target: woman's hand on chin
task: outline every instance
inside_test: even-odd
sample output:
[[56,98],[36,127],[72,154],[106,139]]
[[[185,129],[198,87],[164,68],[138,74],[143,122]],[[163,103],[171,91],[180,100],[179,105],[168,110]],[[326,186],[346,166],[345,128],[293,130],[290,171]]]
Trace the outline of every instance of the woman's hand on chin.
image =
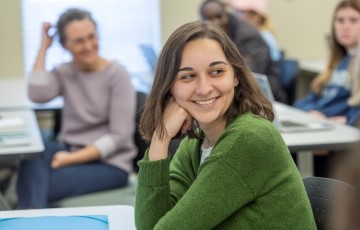
[[180,131],[184,133],[188,132],[186,131],[190,129],[191,129],[192,122],[192,118],[190,114],[182,107],[176,102],[174,98],[171,98],[164,112],[163,119],[166,131],[166,135],[167,135],[171,138],[175,137],[178,132]]

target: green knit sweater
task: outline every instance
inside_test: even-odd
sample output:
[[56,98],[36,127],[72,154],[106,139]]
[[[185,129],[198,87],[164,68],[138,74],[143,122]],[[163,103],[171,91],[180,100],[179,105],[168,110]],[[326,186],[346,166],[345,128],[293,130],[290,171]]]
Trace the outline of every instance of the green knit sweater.
[[201,145],[203,140],[185,138],[180,145],[173,159],[168,159],[157,161],[149,161],[147,155],[139,162],[140,170],[138,177],[138,186],[136,195],[135,218],[137,229],[164,229],[195,230],[209,229],[316,229],[312,211],[301,177],[281,136],[271,122],[249,113],[240,116],[233,122],[228,125],[213,147],[212,152],[200,166]]

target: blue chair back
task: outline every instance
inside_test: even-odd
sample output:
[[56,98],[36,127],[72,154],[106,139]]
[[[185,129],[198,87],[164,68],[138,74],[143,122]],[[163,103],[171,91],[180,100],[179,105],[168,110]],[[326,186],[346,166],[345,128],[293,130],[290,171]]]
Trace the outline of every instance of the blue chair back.
[[280,62],[281,73],[281,77],[280,81],[283,87],[286,89],[290,87],[291,87],[291,85],[295,83],[299,70],[299,65],[297,60],[284,58]]

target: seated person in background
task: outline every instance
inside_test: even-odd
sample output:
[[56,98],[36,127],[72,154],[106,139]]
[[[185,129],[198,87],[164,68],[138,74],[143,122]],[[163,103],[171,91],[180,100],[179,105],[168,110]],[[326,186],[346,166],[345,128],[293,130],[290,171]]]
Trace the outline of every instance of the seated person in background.
[[346,117],[351,109],[352,103],[350,98],[357,93],[352,91],[352,86],[358,76],[352,74],[355,59],[353,57],[356,52],[356,48],[358,43],[358,39],[360,35],[360,1],[356,0],[345,0],[340,1],[334,12],[332,27],[331,45],[329,62],[325,71],[315,78],[311,84],[311,92],[305,98],[297,100],[292,106],[308,112],[316,117],[327,118],[339,123],[347,123]]
[[264,74],[268,77],[275,99],[282,102],[287,102],[287,97],[280,83],[280,71],[278,65],[272,62],[269,49],[266,43],[256,28],[244,20],[238,18],[234,15],[226,11],[226,4],[218,0],[205,0],[200,7],[200,13],[202,20],[210,21],[223,29],[234,42],[242,55],[243,55],[246,63],[252,72]]
[[348,99],[348,103],[351,107],[349,112],[347,114],[346,119],[346,123],[353,126],[360,128],[360,36],[359,36],[357,44],[357,46],[355,54],[353,58],[353,66],[351,74],[352,76],[352,82],[351,89],[352,93],[350,98]]
[[[137,229],[308,229],[316,229],[310,204],[301,177],[281,136],[272,123],[274,116],[271,104],[262,93],[255,79],[246,65],[236,46],[223,30],[211,23],[198,21],[183,25],[174,32],[165,44],[159,59],[155,79],[140,124],[140,130],[145,138],[151,142],[144,158],[139,163],[138,186],[136,194],[135,219]],[[171,140],[179,131],[188,136],[181,143],[172,160],[168,154],[168,147]],[[286,208],[290,202],[292,208]]]
[[274,36],[274,29],[272,25],[271,21],[267,13],[267,0],[229,0],[229,6],[234,9],[238,16],[243,18],[257,28],[261,34],[263,38],[269,47],[272,60],[276,62],[280,61],[281,53],[276,40]]
[[348,101],[348,104],[351,106],[349,111],[346,115],[346,123],[353,126],[360,127],[360,35],[359,38],[357,46],[356,53],[354,57],[354,64],[352,74],[351,72],[352,77],[351,96]]
[[110,61],[99,56],[99,48],[96,24],[90,13],[79,9],[69,9],[60,16],[56,27],[61,45],[72,54],[72,61],[60,65],[49,72],[45,68],[45,56],[54,39],[48,35],[50,23],[44,23],[42,30],[42,41],[34,67],[29,76],[29,95],[31,100],[39,103],[46,102],[60,95],[64,97],[64,106],[62,120],[62,130],[61,143],[45,143],[45,150],[42,158],[21,162],[17,187],[18,209],[31,208],[46,208],[49,202],[66,197],[124,186],[127,184],[128,174],[132,169],[132,160],[136,154],[136,148],[133,141],[135,126],[135,117],[136,95],[127,72],[124,67],[115,61]]

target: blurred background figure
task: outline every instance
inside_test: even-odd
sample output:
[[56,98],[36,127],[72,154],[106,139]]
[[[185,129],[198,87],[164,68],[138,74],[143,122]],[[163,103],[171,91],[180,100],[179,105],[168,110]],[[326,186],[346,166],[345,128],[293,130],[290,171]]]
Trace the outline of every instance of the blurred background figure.
[[115,61],[107,60],[99,55],[99,47],[96,23],[89,12],[81,9],[69,9],[60,16],[56,26],[56,32],[62,47],[72,55],[72,61],[61,64],[50,71],[45,69],[46,56],[54,38],[50,33],[51,23],[44,23],[42,29],[42,40],[34,66],[28,77],[29,87],[29,96],[32,101],[39,103],[47,102],[58,96],[64,96],[64,106],[62,116],[60,142],[45,141],[45,150],[42,158],[21,162],[17,187],[18,209],[37,208],[46,208],[49,202],[72,196],[125,186],[128,180],[128,175],[132,170],[132,160],[135,156],[137,151],[134,143],[136,95],[125,67]]
[[353,73],[356,62],[355,56],[358,43],[358,39],[360,36],[360,0],[344,0],[339,2],[338,6],[335,8],[332,23],[331,44],[330,55],[326,70],[314,79],[311,84],[311,90],[306,97],[295,101],[294,105],[295,107],[308,112],[313,115],[322,118],[328,118],[339,123],[348,123],[350,120],[348,116],[352,110],[352,106],[359,104],[360,99],[358,91],[359,91],[358,75]]
[[[324,119],[329,119],[335,122],[344,124],[355,125],[360,114],[359,110],[360,99],[359,95],[360,91],[359,82],[358,61],[357,52],[358,42],[360,35],[360,0],[343,0],[338,3],[334,10],[331,25],[330,47],[329,58],[326,70],[318,75],[311,83],[311,89],[307,96],[294,102],[293,106],[297,108],[308,112],[312,115]],[[320,176],[328,176],[332,165],[335,161],[334,157],[339,153],[326,151],[315,156],[315,175]]]
[[228,2],[229,6],[234,10],[236,16],[243,18],[257,28],[261,34],[263,38],[269,47],[272,60],[276,62],[280,61],[281,55],[280,48],[279,50],[278,44],[275,37],[275,30],[270,18],[267,13],[267,0],[229,0]]
[[280,71],[278,65],[273,62],[270,55],[270,50],[258,30],[252,25],[243,19],[242,18],[238,18],[233,14],[227,11],[227,7],[224,2],[217,0],[205,0],[200,7],[200,15],[202,20],[206,21],[210,21],[223,29],[234,42],[244,58],[246,63],[252,72],[263,74],[267,76],[269,80],[275,99],[282,102],[287,102],[287,97],[280,83],[279,74],[280,76]]
[[346,119],[346,123],[353,126],[360,127],[360,37],[359,35],[358,39],[356,51],[353,58],[353,64],[351,72],[352,77],[351,92],[351,96],[348,100],[348,104],[351,106],[350,110],[347,114]]

